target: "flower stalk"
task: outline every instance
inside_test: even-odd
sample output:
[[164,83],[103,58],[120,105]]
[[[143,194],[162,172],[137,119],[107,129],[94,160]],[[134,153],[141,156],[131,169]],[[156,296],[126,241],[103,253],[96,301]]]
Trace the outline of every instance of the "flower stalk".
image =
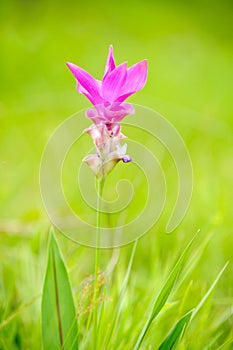
[[96,184],[97,182],[97,206],[96,227],[96,240],[95,261],[94,282],[93,304],[94,308],[93,309],[93,350],[95,350],[98,343],[98,280],[100,265],[100,245],[101,223],[101,203],[102,199],[104,182],[104,178],[100,179],[97,179]]

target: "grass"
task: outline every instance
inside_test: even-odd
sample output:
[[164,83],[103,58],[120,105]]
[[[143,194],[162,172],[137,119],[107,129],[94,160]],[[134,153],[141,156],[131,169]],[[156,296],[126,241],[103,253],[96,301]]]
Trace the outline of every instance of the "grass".
[[[194,172],[194,191],[189,211],[180,226],[170,236],[163,233],[175,199],[176,184],[175,169],[169,156],[158,143],[148,138],[146,142],[158,156],[166,175],[168,194],[164,213],[154,228],[139,240],[131,261],[133,244],[118,249],[101,251],[101,265],[102,277],[100,289],[102,300],[98,302],[101,309],[101,327],[99,337],[103,342],[100,346],[107,349],[132,349],[151,309],[154,296],[158,294],[174,265],[197,230],[201,229],[190,251],[175,287],[159,317],[153,321],[144,339],[142,349],[158,348],[177,322],[200,302],[227,261],[230,262],[215,288],[197,314],[190,322],[179,346],[180,349],[230,349],[232,345],[232,195],[232,128],[233,124],[232,91],[232,58],[233,54],[232,37],[232,5],[230,1],[197,1],[193,3],[174,1],[119,2],[117,6],[105,2],[71,3],[44,1],[28,3],[11,0],[0,4],[1,52],[0,63],[0,184],[0,349],[41,349],[40,307],[42,286],[45,271],[49,229],[50,225],[41,201],[38,180],[41,155],[48,138],[58,124],[77,111],[89,105],[75,90],[75,83],[65,64],[66,60],[79,64],[100,79],[102,73],[109,43],[113,43],[118,64],[126,59],[131,64],[144,58],[149,59],[149,75],[146,87],[129,101],[155,109],[166,117],[176,127],[187,145],[192,160]],[[90,348],[91,328],[86,328],[91,306],[85,287],[93,277],[95,253],[94,249],[78,246],[58,233],[59,244],[66,262],[78,310],[81,314],[79,320],[80,342],[83,349]],[[120,164],[108,185],[113,186],[115,177],[127,174]],[[140,208],[140,197],[128,212],[129,217]],[[67,177],[67,189],[69,193],[73,178]],[[80,301],[83,295],[85,310],[80,310]],[[112,335],[113,314],[117,322]],[[71,160],[67,166],[75,167]],[[122,295],[122,285],[127,285]]]

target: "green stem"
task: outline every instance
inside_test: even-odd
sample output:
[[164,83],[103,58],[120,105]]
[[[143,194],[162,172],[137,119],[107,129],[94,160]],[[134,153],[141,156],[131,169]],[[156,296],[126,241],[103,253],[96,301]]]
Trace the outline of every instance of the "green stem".
[[96,241],[95,262],[94,283],[93,305],[93,350],[96,350],[98,345],[98,291],[98,277],[100,261],[100,250],[99,246],[100,244],[101,220],[101,202],[103,190],[104,181],[105,180],[101,179],[97,181],[97,207],[96,228]]

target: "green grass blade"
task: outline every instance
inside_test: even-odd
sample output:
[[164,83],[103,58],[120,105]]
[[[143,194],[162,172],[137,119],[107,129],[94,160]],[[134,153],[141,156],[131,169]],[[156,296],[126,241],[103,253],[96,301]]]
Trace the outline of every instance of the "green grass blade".
[[131,255],[129,262],[124,280],[119,295],[118,301],[116,305],[116,311],[114,317],[113,315],[113,320],[109,331],[107,344],[107,349],[111,346],[111,342],[116,332],[118,324],[119,324],[123,301],[128,283],[131,271],[134,258],[138,242],[138,240],[137,239],[134,243]]
[[188,323],[191,318],[193,311],[194,310],[191,310],[179,320],[166,338],[159,347],[158,350],[163,350],[174,349],[178,342]]
[[225,342],[221,346],[216,349],[218,350],[228,350],[233,348],[233,338],[232,338],[230,339],[229,339]]
[[199,262],[206,248],[210,241],[213,235],[211,231],[208,235],[205,235],[205,239],[203,236],[203,239],[201,243],[195,249],[190,256],[189,261],[189,263],[185,265],[182,274],[182,278],[180,278],[177,284],[177,288],[178,288],[182,285],[184,281],[186,281],[188,277],[195,268]]
[[217,284],[219,280],[226,268],[228,264],[228,261],[221,270],[216,278],[204,296],[198,304],[194,310],[192,310],[185,315],[180,319],[172,330],[160,346],[158,350],[162,350],[173,349],[177,344],[180,338],[189,322],[197,313],[203,305]]
[[44,350],[58,350],[62,349],[65,350],[78,349],[77,333],[78,333],[75,308],[70,284],[65,266],[55,238],[53,230],[51,229],[48,256],[48,260],[42,296],[42,338]]
[[174,267],[163,286],[158,296],[155,300],[151,313],[146,322],[139,336],[134,350],[140,349],[139,348],[151,324],[156,317],[159,313],[165,304],[172,291],[176,281],[182,268],[184,261],[192,244],[196,237],[199,232],[199,229],[196,234],[195,234],[193,238],[187,246]]
[[194,317],[201,308],[213,290],[221,277],[225,270],[228,265],[229,262],[227,262],[221,270],[212,284],[199,303],[196,307],[193,313],[192,318]]
[[184,331],[189,322],[197,313],[201,308],[215,287],[220,279],[228,264],[228,261],[221,270],[216,278],[210,287],[201,300],[195,308],[195,309],[191,311],[181,318],[177,323],[173,329],[161,345],[160,344],[159,350],[163,350],[172,349],[177,343],[180,337],[180,336]]
[[[225,270],[228,265],[229,262],[227,262],[223,267],[219,273],[210,287],[205,294],[201,300],[192,312],[190,316],[190,317],[186,323],[185,328],[183,329],[185,329],[189,321],[191,321],[202,307],[206,301],[207,299],[210,295],[217,284],[218,282]],[[160,348],[159,350],[161,350]]]

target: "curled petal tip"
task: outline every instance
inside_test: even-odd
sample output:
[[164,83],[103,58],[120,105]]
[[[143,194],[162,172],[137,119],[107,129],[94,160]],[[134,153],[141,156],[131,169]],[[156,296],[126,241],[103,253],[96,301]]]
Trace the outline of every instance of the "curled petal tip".
[[125,163],[131,162],[132,160],[132,158],[126,155],[127,156],[122,157],[122,161]]
[[109,46],[109,57],[110,55],[112,59],[113,57],[113,46],[111,43]]

